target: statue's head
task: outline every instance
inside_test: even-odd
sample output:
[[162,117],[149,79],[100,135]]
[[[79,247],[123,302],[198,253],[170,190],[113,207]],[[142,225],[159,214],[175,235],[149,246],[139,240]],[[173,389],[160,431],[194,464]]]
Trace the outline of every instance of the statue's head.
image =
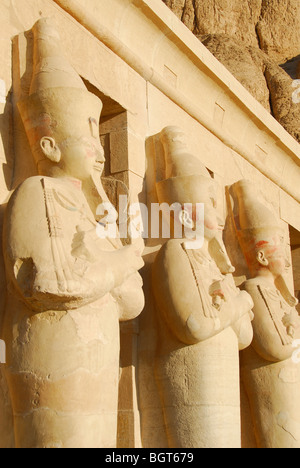
[[99,123],[102,106],[101,101],[94,95],[88,91],[80,77],[69,64],[66,58],[62,56],[59,36],[49,19],[38,20],[33,29],[34,37],[34,60],[33,75],[29,97],[19,102],[18,105],[32,151],[40,173],[44,172],[46,168],[58,167],[65,175],[83,180],[91,176],[96,161],[103,165],[104,161],[104,155],[99,136]]
[[283,275],[288,267],[290,267],[286,255],[284,237],[282,230],[279,227],[270,229],[265,228],[261,230],[257,230],[254,232],[243,233],[246,235],[246,241],[248,245],[246,258],[251,271],[257,272],[264,269],[268,269],[275,279]]
[[265,204],[261,202],[253,184],[245,180],[243,180],[233,185],[233,189],[238,201],[238,214],[235,218],[235,224],[241,247],[250,270],[254,276],[262,270],[268,270],[273,276],[276,279],[282,276],[287,268],[290,267],[287,256],[284,233],[280,226],[279,219]]
[[[185,143],[185,136],[181,129],[174,127],[167,127],[161,132],[160,137],[164,148],[166,172],[166,178],[156,184],[158,198],[160,203],[167,203],[171,206],[172,204],[177,203],[183,207],[188,203],[192,208],[189,214],[191,226],[196,230],[198,224],[196,204],[204,204],[204,237],[210,245],[215,256],[218,256],[218,263],[222,272],[226,273],[235,271],[227,255],[223,240],[223,234],[224,222],[220,217],[217,210],[217,193],[216,183],[200,160],[189,152]],[[203,228],[200,224],[201,234]]]
[[224,224],[218,215],[217,208],[216,183],[200,160],[189,152],[185,140],[185,135],[180,128],[171,126],[164,128],[160,135],[160,138],[164,148],[165,158],[165,179],[157,183],[156,187],[158,196],[160,203],[167,203],[171,206],[174,202],[183,205],[188,204],[193,205],[193,209],[190,214],[191,225],[195,228],[197,219],[195,217],[197,214],[195,210],[196,203],[202,203],[205,205],[204,216],[205,237],[210,240],[218,236]]

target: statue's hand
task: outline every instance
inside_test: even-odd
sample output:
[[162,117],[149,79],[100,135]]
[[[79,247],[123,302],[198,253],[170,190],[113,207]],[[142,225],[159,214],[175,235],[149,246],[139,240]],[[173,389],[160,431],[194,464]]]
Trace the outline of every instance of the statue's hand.
[[74,236],[72,244],[72,251],[71,253],[73,257],[79,258],[83,258],[91,263],[95,262],[97,257],[96,252],[96,245],[97,237],[94,229],[90,231],[85,231],[81,230],[80,226],[75,227],[77,231]]
[[144,266],[144,262],[141,255],[143,250],[144,246],[143,242],[137,241],[132,244],[110,253],[111,256],[110,265],[115,265],[114,270],[115,283],[115,287],[119,287],[129,278],[133,275],[137,275],[138,270],[139,270]]
[[144,249],[144,242],[142,238],[137,238],[139,239],[134,240],[132,244],[123,248],[122,250],[123,250],[125,257],[124,261],[125,261],[128,266],[128,268],[132,270],[132,274],[139,270],[144,266],[144,262],[142,258],[142,254]]
[[233,322],[232,327],[236,334],[238,338],[239,345],[239,349],[242,350],[248,347],[251,343],[253,339],[253,329],[251,323],[254,319],[254,315],[252,311],[254,304],[251,296],[245,291],[239,291],[238,295],[235,298],[235,303],[233,309],[235,309],[237,316],[237,320]]
[[80,226],[77,226],[77,231],[73,238],[72,249],[72,255],[75,257],[90,263],[90,271],[93,275],[97,275],[100,267],[104,271],[110,271],[114,280],[114,287],[118,287],[132,275],[137,273],[144,265],[142,257],[142,253],[144,249],[144,244],[143,239],[140,238],[134,241],[133,244],[110,251],[103,250],[102,243],[99,244],[99,239],[95,230],[87,231],[81,230]]
[[299,315],[296,309],[292,309],[291,313],[287,314],[285,314],[282,320],[284,326],[285,326],[287,330],[287,334],[293,338],[294,338],[295,332],[300,326],[300,322]]
[[210,290],[210,294],[212,297],[212,303],[213,307],[219,311],[221,310],[223,304],[226,300],[225,293],[222,286],[222,281],[216,281],[211,285]]
[[247,314],[248,314],[252,322],[253,318],[254,320],[254,315],[252,311],[254,307],[254,303],[252,298],[248,292],[244,291],[240,291],[239,296],[238,294],[237,299],[240,304],[240,318]]

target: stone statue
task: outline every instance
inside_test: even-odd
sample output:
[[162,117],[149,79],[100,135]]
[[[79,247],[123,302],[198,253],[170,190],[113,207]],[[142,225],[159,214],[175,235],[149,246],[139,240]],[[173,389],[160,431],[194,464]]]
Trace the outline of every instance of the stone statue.
[[284,233],[274,213],[261,201],[261,197],[250,182],[243,180],[231,187],[236,204],[234,215],[236,229],[240,244],[249,268],[251,279],[246,282],[244,288],[251,296],[254,302],[254,318],[253,322],[254,336],[252,346],[242,353],[242,376],[249,399],[257,445],[261,448],[300,448],[300,376],[299,365],[290,358],[296,350],[293,345],[300,336],[300,320],[295,307],[298,301],[289,291],[283,276],[289,266],[284,238]]
[[83,82],[62,54],[59,36],[49,19],[41,19],[34,27],[34,62],[32,82],[28,98],[19,103],[19,109],[37,166],[39,175],[28,179],[14,192],[6,211],[4,231],[4,245],[8,292],[4,329],[7,348],[7,363],[6,370],[13,406],[16,446],[23,448],[60,448],[115,447],[117,432],[118,388],[119,374],[119,321],[133,319],[142,311],[144,303],[141,278],[137,271],[144,265],[141,256],[142,246],[138,244],[123,247],[118,240],[97,237],[96,232],[95,206],[106,200],[100,181],[95,182],[94,169],[96,161],[101,172],[104,162],[104,155],[99,136],[99,120],[102,107],[101,101],[87,90]]
[[[232,274],[234,270],[227,255],[222,238],[222,224],[217,215],[214,182],[200,160],[188,152],[182,131],[175,127],[168,127],[161,132],[161,141],[164,147],[166,163],[166,179],[156,183],[159,202],[186,204],[204,203],[204,243],[200,249],[197,239],[194,244],[189,240],[191,232],[186,231],[186,238],[168,240],[160,251],[153,266],[153,289],[158,311],[159,346],[157,350],[156,377],[161,397],[169,445],[173,448],[234,448],[241,447],[239,351],[250,345],[253,335],[251,323],[253,303],[249,294],[236,288]],[[194,211],[189,221],[195,230],[196,221]]]

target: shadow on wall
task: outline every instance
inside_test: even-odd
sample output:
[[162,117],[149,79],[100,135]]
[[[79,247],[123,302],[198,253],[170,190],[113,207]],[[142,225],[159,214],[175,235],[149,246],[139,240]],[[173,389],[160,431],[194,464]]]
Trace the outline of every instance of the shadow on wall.
[[2,169],[0,173],[0,237],[1,241],[0,260],[0,339],[1,335],[2,324],[5,302],[5,294],[6,290],[5,273],[2,248],[2,236],[3,222],[6,204],[10,196],[12,185],[14,169],[14,158],[13,135],[13,114],[11,100],[11,92],[9,92],[8,97],[0,96],[4,102],[0,102],[0,160]]
[[0,79],[0,137],[1,135],[0,144],[0,160],[2,164],[0,192],[1,202],[5,201],[5,196],[10,193],[12,182],[14,165],[13,138],[13,115],[11,99],[12,93],[11,89],[7,94],[6,91],[5,82]]
[[300,54],[292,59],[281,65],[280,64],[281,67],[293,80],[300,79]]
[[[13,115],[11,99],[11,91],[6,98],[6,93],[1,94],[2,102],[0,102],[0,160],[1,164],[0,181],[0,238],[1,242],[0,259],[0,340],[2,337],[2,323],[5,309],[6,287],[5,272],[2,247],[2,236],[3,222],[6,205],[10,195],[13,181],[14,167],[13,120]],[[5,360],[2,352],[0,356],[0,444],[0,448],[14,448],[13,424],[12,413],[8,389],[4,373]],[[3,352],[4,343],[0,341],[1,349]]]

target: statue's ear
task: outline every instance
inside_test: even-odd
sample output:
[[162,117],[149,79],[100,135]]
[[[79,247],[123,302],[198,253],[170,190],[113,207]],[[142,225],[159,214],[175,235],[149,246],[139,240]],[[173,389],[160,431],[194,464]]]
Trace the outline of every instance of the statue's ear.
[[262,250],[258,252],[256,256],[258,262],[263,266],[267,267],[269,264],[269,262],[265,255],[264,250],[263,252]]
[[50,137],[43,137],[40,141],[40,145],[43,153],[49,160],[55,163],[56,163],[60,162],[61,158],[61,152],[54,139]]

